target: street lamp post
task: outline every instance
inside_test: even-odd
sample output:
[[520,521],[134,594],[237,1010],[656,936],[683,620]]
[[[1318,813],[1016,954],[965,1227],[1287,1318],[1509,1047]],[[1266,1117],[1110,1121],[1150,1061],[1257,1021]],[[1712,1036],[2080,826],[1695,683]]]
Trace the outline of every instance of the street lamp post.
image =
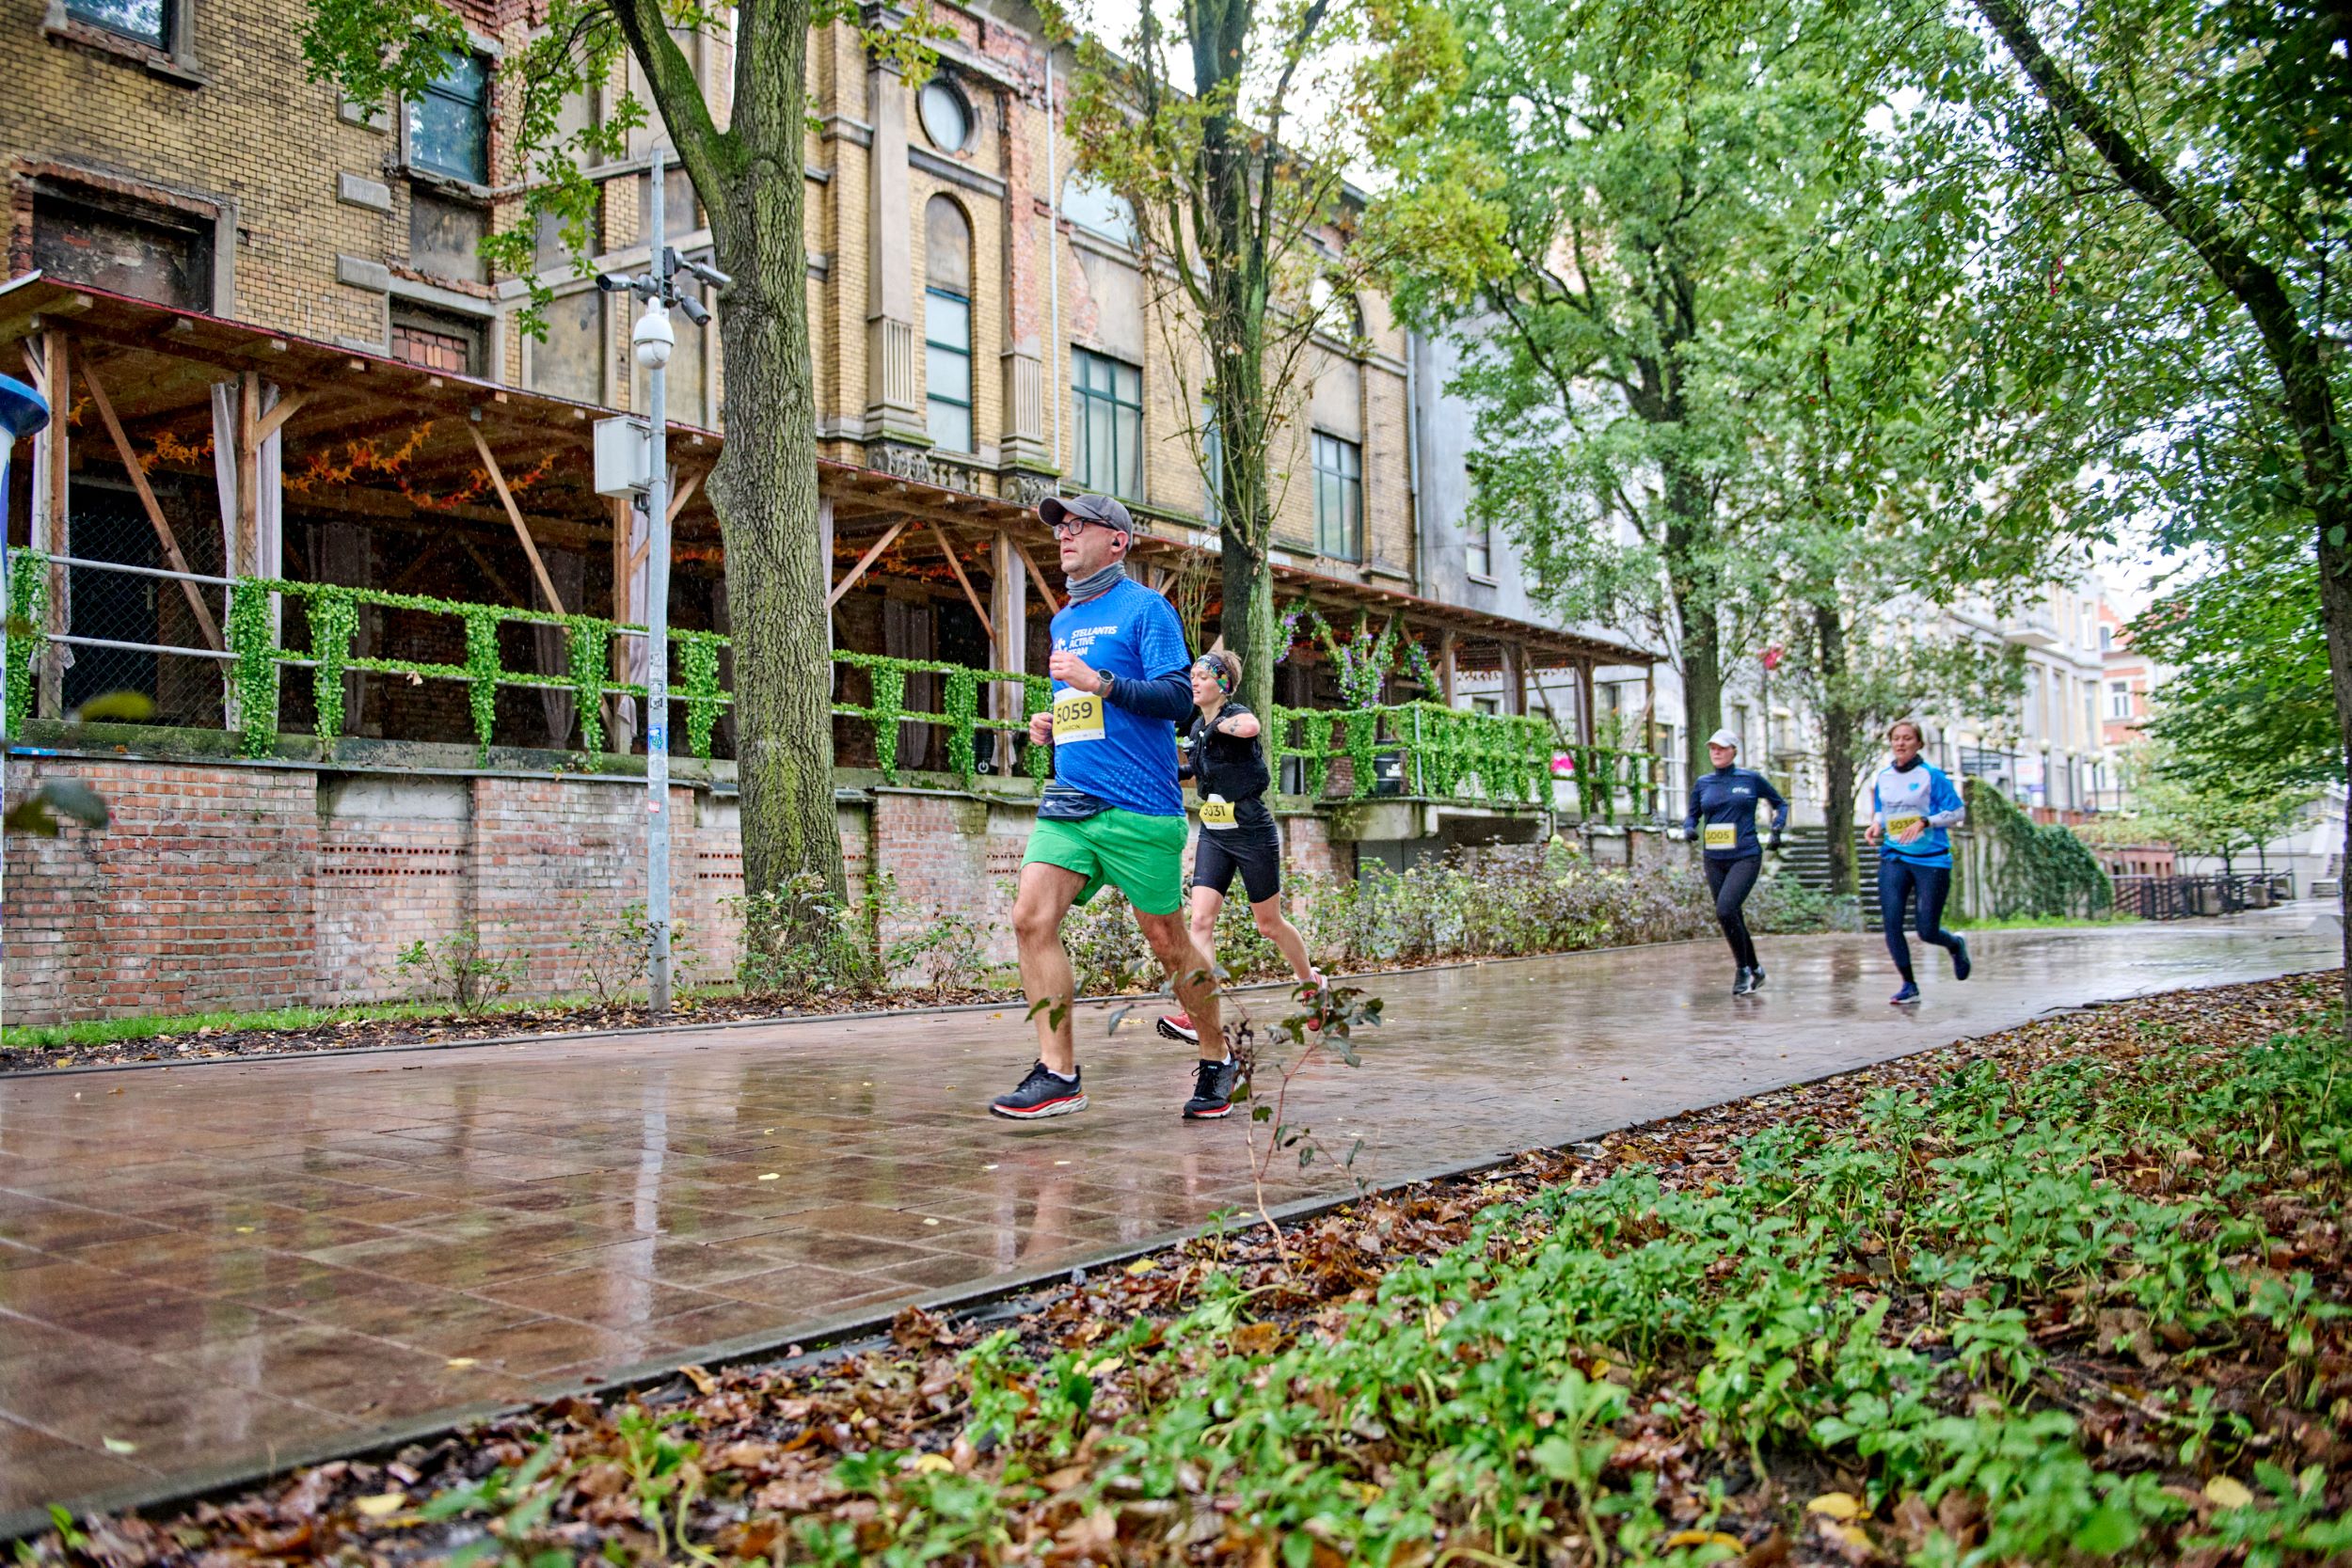
[[672,981],[667,665],[667,610],[671,558],[669,506],[670,486],[666,450],[666,368],[676,340],[668,311],[675,306],[699,329],[709,322],[709,312],[696,298],[679,293],[676,276],[681,269],[720,290],[732,280],[706,263],[682,260],[666,242],[664,204],[665,151],[658,146],[651,154],[648,214],[650,271],[643,275],[601,274],[596,280],[601,291],[630,293],[644,301],[644,309],[630,333],[635,360],[648,372],[648,467],[645,499],[649,526],[646,618],[647,898],[649,1009],[657,1016],[669,1011]]

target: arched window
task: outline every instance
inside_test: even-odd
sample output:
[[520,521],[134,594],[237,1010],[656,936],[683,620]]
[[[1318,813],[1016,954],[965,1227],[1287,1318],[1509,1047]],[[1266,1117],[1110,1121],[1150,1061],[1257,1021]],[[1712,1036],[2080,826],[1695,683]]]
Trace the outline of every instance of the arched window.
[[1133,207],[1109,187],[1087,176],[1073,174],[1065,182],[1063,193],[1063,214],[1075,228],[1132,248],[1137,244],[1137,230]]
[[972,233],[968,217],[954,200],[944,195],[931,197],[926,207],[927,246],[925,327],[927,360],[928,433],[938,447],[961,453],[976,451],[973,411],[972,269]]

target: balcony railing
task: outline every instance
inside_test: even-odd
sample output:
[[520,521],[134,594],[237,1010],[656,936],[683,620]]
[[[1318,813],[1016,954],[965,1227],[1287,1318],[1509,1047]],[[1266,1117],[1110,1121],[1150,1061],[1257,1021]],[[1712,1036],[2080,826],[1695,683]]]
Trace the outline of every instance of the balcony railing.
[[[603,750],[609,700],[645,697],[644,685],[610,679],[614,644],[648,635],[642,626],[360,588],[278,579],[217,578],[21,551],[11,552],[6,701],[7,733],[19,735],[35,704],[35,656],[47,644],[144,658],[150,684],[159,657],[210,660],[223,672],[222,700],[205,703],[215,717],[225,714],[245,755],[261,759],[278,751],[284,672],[308,670],[315,741],[330,745],[342,736],[348,675],[465,685],[472,733],[484,756],[493,743],[501,689],[564,692],[573,698],[581,751]],[[1411,703],[1342,712],[1277,708],[1267,731],[1272,767],[1294,763],[1305,795],[1356,800],[1389,794],[1499,804],[1562,805],[1565,788],[1586,818],[1650,817],[1657,812],[1661,760],[1647,753],[1561,744],[1549,721]],[[1027,718],[1052,705],[1046,677],[836,650],[832,664],[866,675],[868,702],[833,701],[833,716],[868,725],[877,772],[888,783],[900,778],[900,726],[937,725],[944,733],[945,771],[968,787],[979,772],[979,735],[996,735],[995,756],[1014,756],[1032,779],[1051,775],[1050,749],[1026,744]],[[177,595],[161,594],[130,625],[45,626],[51,565],[222,590],[224,647],[158,642],[158,610]],[[720,718],[733,702],[721,678],[730,640],[715,631],[672,630],[672,716],[683,708],[688,752],[708,760]],[[368,608],[451,618],[462,637],[463,662],[355,652],[362,610]],[[568,673],[508,668],[499,630],[507,626],[562,628]],[[980,713],[980,691],[989,686],[1021,692],[1020,714],[999,718]],[[909,680],[937,680],[938,709],[908,707]],[[307,646],[286,647],[285,631],[300,626]],[[88,618],[77,596],[74,617]]]

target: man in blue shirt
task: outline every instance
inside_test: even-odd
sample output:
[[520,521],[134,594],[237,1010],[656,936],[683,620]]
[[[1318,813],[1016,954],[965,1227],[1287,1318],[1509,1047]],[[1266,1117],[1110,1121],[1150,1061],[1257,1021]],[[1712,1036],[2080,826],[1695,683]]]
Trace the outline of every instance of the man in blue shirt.
[[1166,598],[1126,577],[1123,563],[1135,531],[1130,514],[1115,498],[1045,499],[1039,514],[1055,533],[1071,599],[1051,620],[1054,709],[1030,720],[1032,744],[1053,744],[1056,777],[1043,792],[1020,878],[1013,916],[1022,980],[1040,1038],[1039,1060],[1016,1089],[991,1101],[993,1114],[1022,1120],[1072,1114],[1086,1107],[1071,1022],[1075,982],[1059,929],[1069,911],[1111,882],[1128,897],[1143,935],[1200,1030],[1196,1087],[1184,1111],[1189,1120],[1225,1116],[1240,1071],[1225,1044],[1211,966],[1193,942],[1183,916],[1183,856],[1188,834],[1177,769],[1175,725],[1192,717],[1191,661],[1177,616]]
[[1964,819],[1964,802],[1947,776],[1920,759],[1924,737],[1916,722],[1902,719],[1888,731],[1894,761],[1879,772],[1872,786],[1872,818],[1865,838],[1881,847],[1879,884],[1884,939],[1903,982],[1890,1004],[1907,1006],[1920,998],[1902,926],[1905,902],[1916,895],[1916,930],[1923,941],[1948,950],[1956,981],[1968,979],[1973,965],[1963,938],[1941,927],[1940,915],[1950,888],[1952,862],[1948,829]]
[[1755,818],[1759,803],[1768,802],[1773,807],[1772,846],[1777,850],[1790,813],[1787,801],[1759,771],[1735,767],[1739,736],[1721,728],[1707,742],[1713,770],[1692,783],[1684,825],[1685,836],[1701,840],[1705,872],[1721,927],[1736,958],[1735,996],[1749,994],[1762,985],[1766,975],[1743,918],[1743,905],[1760,874],[1763,849],[1757,839]]

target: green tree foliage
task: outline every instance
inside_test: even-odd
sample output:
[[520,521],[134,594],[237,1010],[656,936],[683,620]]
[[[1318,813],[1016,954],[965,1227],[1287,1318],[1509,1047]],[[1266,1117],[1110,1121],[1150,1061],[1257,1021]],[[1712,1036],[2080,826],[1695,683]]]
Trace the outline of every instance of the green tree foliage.
[[2237,858],[2252,854],[2289,830],[2318,792],[2313,786],[2282,784],[2276,770],[2243,772],[2214,766],[2207,755],[2158,740],[2143,745],[2133,758],[2133,837],[2138,841],[2169,844],[2181,853],[2220,858],[2225,873],[2234,872]]
[[[1301,430],[1298,417],[1320,361],[1332,346],[1352,350],[1361,331],[1351,303],[1374,261],[1357,235],[1343,179],[1350,140],[1345,116],[1302,112],[1301,99],[1327,100],[1339,90],[1344,47],[1360,35],[1353,6],[1329,0],[1277,5],[1249,0],[1141,0],[1136,29],[1115,51],[1094,36],[1080,39],[1068,114],[1081,172],[1103,182],[1130,205],[1179,412],[1213,499],[1220,536],[1221,636],[1243,659],[1244,699],[1259,712],[1270,711],[1278,648],[1269,545]],[[1080,30],[1067,10],[1046,0],[1048,21],[1065,36]]]
[[1942,181],[1996,211],[1979,270],[2028,387],[2076,403],[2107,436],[2085,452],[2106,460],[2099,493],[2073,525],[2092,531],[2126,517],[2153,517],[2160,544],[2265,554],[2280,536],[2309,541],[2340,757],[2352,735],[2352,486],[2342,406],[2351,320],[2338,278],[2352,257],[2352,137],[2342,106],[2352,100],[2352,14],[2311,0],[2101,0],[2062,8],[2016,0],[1970,0],[1991,37],[1959,51],[1937,40],[1936,103],[1922,141],[1940,148]]
[[1726,492],[1744,463],[1745,416],[1737,346],[1750,337],[1830,198],[1835,152],[1859,132],[1859,103],[1828,88],[1848,40],[1816,27],[1813,8],[1736,4],[1642,7],[1613,0],[1438,1],[1460,63],[1450,76],[1393,85],[1397,103],[1435,100],[1435,110],[1406,114],[1381,147],[1397,186],[1380,215],[1403,259],[1393,284],[1403,310],[1430,326],[1462,328],[1466,362],[1455,385],[1478,408],[1475,512],[1516,535],[1552,606],[1569,615],[1656,619],[1682,672],[1692,746],[1719,723],[1725,664],[1754,639],[1760,539],[1743,529]]

